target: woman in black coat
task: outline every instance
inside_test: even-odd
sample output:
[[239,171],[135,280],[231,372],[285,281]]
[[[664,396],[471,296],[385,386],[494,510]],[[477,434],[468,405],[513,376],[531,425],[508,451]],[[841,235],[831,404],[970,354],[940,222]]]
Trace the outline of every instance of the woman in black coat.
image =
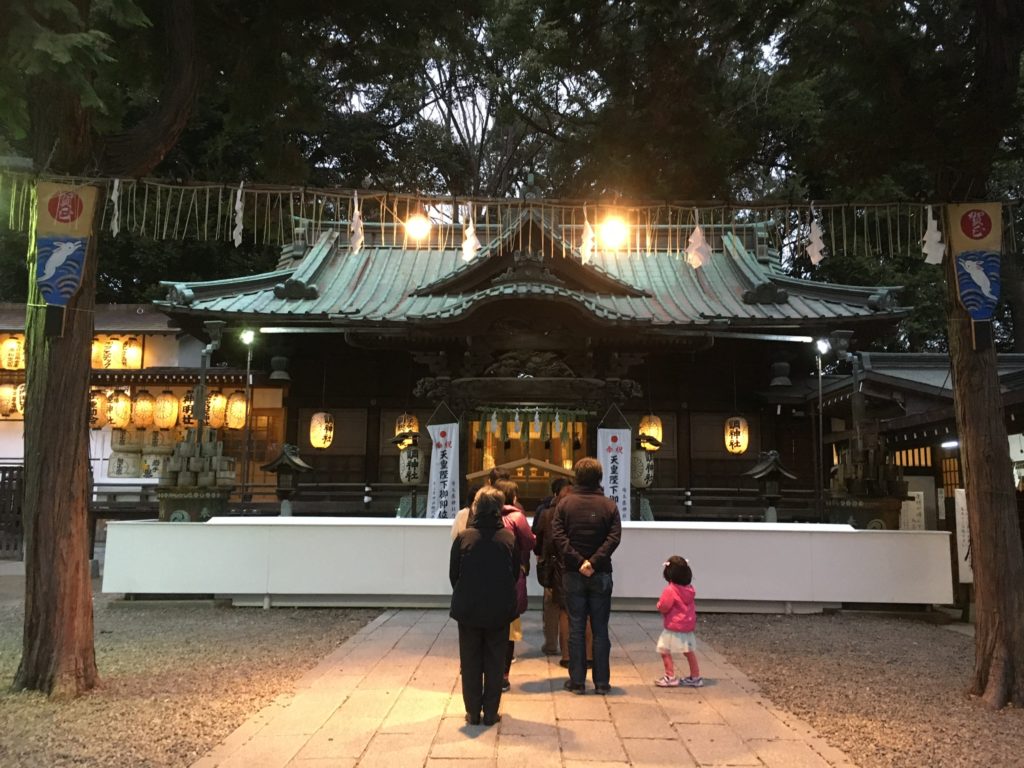
[[476,725],[482,721],[489,726],[497,722],[510,620],[516,615],[515,581],[520,567],[513,533],[504,527],[501,518],[504,496],[497,488],[485,487],[479,491],[473,503],[470,526],[460,533],[453,542],[450,558],[450,579],[453,589],[450,614],[458,623],[463,697],[467,713],[466,722]]

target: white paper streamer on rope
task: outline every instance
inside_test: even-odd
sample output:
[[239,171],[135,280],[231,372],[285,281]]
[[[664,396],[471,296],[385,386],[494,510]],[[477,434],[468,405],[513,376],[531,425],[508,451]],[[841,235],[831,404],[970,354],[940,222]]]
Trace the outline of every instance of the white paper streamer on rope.
[[462,245],[462,257],[464,261],[468,262],[473,259],[481,248],[481,244],[476,234],[473,206],[469,205],[467,208],[467,215],[463,222],[464,226],[464,239]]
[[553,429],[556,434],[561,434],[563,425],[562,420],[560,414],[556,411],[553,424]]
[[695,269],[702,267],[710,258],[711,254],[711,250],[704,237],[703,232],[699,224],[698,211],[694,211],[696,225],[688,240],[688,244],[685,252],[687,261],[690,266]]
[[495,410],[492,414],[490,423],[491,427],[491,432],[496,435],[499,430],[499,425],[498,416]]
[[926,206],[926,212],[927,224],[925,233],[922,242],[922,250],[925,256],[925,262],[929,264],[941,265],[945,251],[945,245],[942,239],[942,235],[938,228],[937,220],[934,218],[932,206]]
[[540,432],[542,424],[541,423],[541,419],[539,409],[535,409],[534,417],[532,423],[532,430],[538,433]]
[[352,255],[358,254],[364,245],[365,239],[364,228],[358,194],[354,194],[353,201],[353,211],[350,224],[350,251]]
[[520,414],[517,408],[514,413],[513,424],[513,431],[521,436],[523,424]]
[[110,228],[113,237],[117,237],[120,230],[120,179],[114,179],[111,196],[111,201],[113,208]]
[[592,256],[594,247],[595,234],[587,216],[585,205],[583,210],[584,216],[584,222],[581,246],[580,248],[581,260],[583,264],[587,264],[590,260]]
[[815,213],[813,206],[811,206],[810,211],[811,220],[810,229],[810,241],[806,249],[807,254],[808,254],[813,265],[818,265],[824,257],[823,251],[825,246],[823,240],[822,231]]
[[236,248],[240,246],[242,241],[244,204],[244,197],[243,190],[244,182],[240,182],[236,195],[234,207],[234,218],[233,241]]

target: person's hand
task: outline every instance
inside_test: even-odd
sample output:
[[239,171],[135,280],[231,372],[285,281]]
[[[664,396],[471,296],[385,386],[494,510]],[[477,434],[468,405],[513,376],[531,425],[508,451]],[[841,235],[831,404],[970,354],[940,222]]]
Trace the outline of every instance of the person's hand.
[[595,571],[589,560],[584,561],[579,569],[579,573],[584,576],[589,578],[594,575]]

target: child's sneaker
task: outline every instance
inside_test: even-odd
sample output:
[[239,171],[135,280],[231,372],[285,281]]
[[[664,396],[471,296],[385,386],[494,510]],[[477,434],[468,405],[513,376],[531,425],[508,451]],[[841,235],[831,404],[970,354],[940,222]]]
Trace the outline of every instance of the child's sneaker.
[[702,676],[694,677],[687,676],[677,683],[682,686],[699,688],[704,686],[704,682]]
[[676,687],[680,686],[681,682],[679,678],[675,676],[670,676],[666,674],[655,681],[655,685],[659,687]]

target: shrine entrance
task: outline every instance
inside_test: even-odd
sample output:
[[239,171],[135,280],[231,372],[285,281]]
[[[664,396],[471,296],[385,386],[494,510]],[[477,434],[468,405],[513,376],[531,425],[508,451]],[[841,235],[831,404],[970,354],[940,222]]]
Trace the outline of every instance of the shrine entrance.
[[[574,474],[572,469],[534,458],[526,457],[507,462],[496,466],[509,472],[512,480],[517,484],[520,502],[527,515],[531,516],[541,500],[550,494],[551,481],[561,476],[572,481]],[[467,486],[470,491],[486,484],[491,469],[487,469],[466,474]]]

